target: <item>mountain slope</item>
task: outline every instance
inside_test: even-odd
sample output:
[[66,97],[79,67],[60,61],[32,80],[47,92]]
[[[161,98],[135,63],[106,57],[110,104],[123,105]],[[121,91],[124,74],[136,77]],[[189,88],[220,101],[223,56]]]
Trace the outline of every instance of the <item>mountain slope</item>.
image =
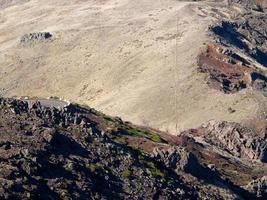
[[[257,93],[247,90],[234,94],[229,95],[209,88],[205,81],[206,75],[197,72],[197,58],[199,53],[206,48],[206,43],[214,42],[208,27],[219,20],[231,18],[232,13],[243,13],[242,8],[234,6],[229,8],[225,2],[185,2],[173,0],[146,0],[142,1],[120,0],[101,1],[97,0],[84,1],[78,0],[67,1],[57,0],[50,1],[34,0],[15,6],[11,6],[0,11],[0,79],[0,94],[7,97],[14,96],[37,96],[42,97],[57,96],[77,102],[91,105],[104,112],[141,125],[147,125],[174,133],[180,130],[195,127],[211,119],[236,121],[240,122],[260,116],[262,111],[266,109],[266,101]],[[40,40],[21,42],[25,35],[37,32],[50,32],[52,36],[48,41]],[[237,111],[232,113],[227,110],[232,107]]]

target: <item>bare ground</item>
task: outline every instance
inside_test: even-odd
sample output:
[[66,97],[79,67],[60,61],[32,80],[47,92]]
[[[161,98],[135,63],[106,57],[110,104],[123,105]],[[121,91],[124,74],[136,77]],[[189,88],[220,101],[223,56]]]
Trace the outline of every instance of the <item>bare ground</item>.
[[[261,95],[248,89],[235,94],[226,94],[208,87],[205,82],[205,75],[197,73],[196,60],[197,56],[211,39],[208,34],[208,26],[219,19],[229,17],[229,13],[234,13],[222,2],[219,10],[214,10],[213,3],[201,2],[196,3],[171,0],[88,0],[73,0],[69,1],[57,0],[34,0],[0,10],[0,93],[4,96],[37,96],[42,97],[57,96],[81,103],[87,104],[111,115],[116,115],[138,124],[149,126],[174,133],[176,131],[198,126],[202,123],[211,119],[241,122],[260,115],[266,109],[267,105]],[[52,33],[53,37],[52,41],[28,46],[23,46],[18,42],[25,33],[48,31]],[[235,113],[229,112],[228,107],[235,109]]]

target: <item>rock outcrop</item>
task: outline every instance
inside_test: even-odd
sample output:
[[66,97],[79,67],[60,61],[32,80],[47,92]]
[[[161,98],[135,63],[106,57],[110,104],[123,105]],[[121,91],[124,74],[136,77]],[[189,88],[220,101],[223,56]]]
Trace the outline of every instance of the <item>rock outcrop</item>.
[[267,37],[267,30],[266,26],[267,20],[267,13],[256,15],[250,12],[247,13],[243,14],[243,16],[239,16],[231,21],[223,21],[218,24],[211,27],[211,31],[220,38],[220,43],[227,45],[232,45],[245,53],[254,59],[259,63],[266,67],[267,67],[267,45],[266,41]]
[[48,41],[52,39],[52,34],[48,32],[35,32],[37,33],[32,33],[26,34],[21,37],[20,42],[22,45],[26,45],[35,44],[35,43]]
[[172,147],[168,149],[163,149],[155,148],[153,152],[153,153],[155,157],[156,158],[164,162],[166,165],[167,166],[173,169],[177,172],[182,171],[180,170],[191,172],[196,170],[191,168],[193,167],[197,167],[199,164],[196,157],[191,153],[186,151],[184,148],[178,147]]
[[265,9],[267,4],[266,0],[228,0],[229,5],[232,5],[234,3],[239,4],[246,8],[246,9],[250,9],[261,12]]
[[208,83],[211,87],[224,91],[226,93],[234,93],[246,88],[251,88],[260,92],[265,96],[267,96],[267,76],[266,72],[267,66],[267,30],[266,25],[267,21],[267,17],[266,13],[257,14],[250,12],[246,12],[241,16],[235,17],[230,21],[223,20],[216,25],[209,28],[217,40],[217,44],[208,44],[206,51],[201,53],[198,58],[198,70],[203,73],[209,74]]
[[256,133],[252,130],[248,128],[244,127],[239,124],[230,122],[217,122],[213,120],[201,126],[204,132],[203,136],[206,142],[211,144],[217,146],[226,151],[234,156],[251,160],[259,160],[266,163],[267,161],[267,142],[266,140],[267,136],[266,132],[262,134]]
[[216,179],[218,176],[216,169],[214,167],[206,166],[202,165],[194,154],[186,150],[185,148],[175,146],[167,149],[161,148],[163,149],[157,148],[155,148],[153,152],[153,156],[159,161],[164,163],[167,167],[172,169],[178,174],[182,171],[192,175],[193,176],[198,178],[207,180]]
[[254,180],[248,184],[245,188],[258,195],[256,196],[263,199],[266,199],[267,197],[267,176],[262,176],[264,177]]
[[224,91],[226,93],[231,93],[236,92],[248,87],[252,86],[252,80],[250,74],[252,70],[248,68],[249,62],[231,51],[214,44],[209,44],[207,48],[206,52],[201,53],[198,59],[198,71],[202,73],[206,73],[209,75],[208,84],[213,88]]

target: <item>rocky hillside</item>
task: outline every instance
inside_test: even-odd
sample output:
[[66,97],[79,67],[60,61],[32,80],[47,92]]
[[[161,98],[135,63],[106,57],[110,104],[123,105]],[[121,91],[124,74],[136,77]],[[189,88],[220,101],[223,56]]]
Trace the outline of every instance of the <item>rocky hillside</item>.
[[[0,185],[0,199],[52,199],[70,200],[75,199],[150,199],[156,200],[191,199],[202,200],[240,199],[244,200],[267,199],[267,3],[263,0],[194,1],[160,0],[67,0],[0,0]],[[71,103],[58,99],[69,99],[80,104]],[[91,105],[94,109],[85,105]]]
[[[262,199],[266,198],[266,164],[267,150],[266,141],[267,129],[257,133],[253,130],[237,124],[224,122],[220,123],[211,122],[199,128],[186,131],[177,136],[171,135],[148,128],[135,126],[118,118],[109,117],[91,108],[72,104],[65,105],[54,108],[56,104],[61,105],[55,100],[38,101],[32,100],[0,99],[0,158],[1,162],[0,181],[0,199],[120,199]],[[255,138],[253,134],[259,134]]]

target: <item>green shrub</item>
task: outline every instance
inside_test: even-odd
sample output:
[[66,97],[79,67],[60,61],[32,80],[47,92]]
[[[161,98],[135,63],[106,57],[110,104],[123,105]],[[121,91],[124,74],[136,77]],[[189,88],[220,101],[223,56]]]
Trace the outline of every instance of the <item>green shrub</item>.
[[128,170],[124,170],[122,173],[122,175],[124,178],[128,178],[131,174],[131,171],[127,169]]
[[152,161],[150,161],[145,160],[145,158],[144,157],[139,155],[138,158],[138,159],[140,163],[141,164],[147,167],[151,174],[155,177],[165,178],[165,174],[159,169],[158,170],[156,166],[155,165]]
[[156,177],[165,178],[165,174],[160,171],[161,170],[154,168],[150,168],[152,169],[149,169],[152,175]]
[[101,168],[101,166],[95,163],[90,163],[86,165],[86,168],[90,170],[92,172],[99,171]]

